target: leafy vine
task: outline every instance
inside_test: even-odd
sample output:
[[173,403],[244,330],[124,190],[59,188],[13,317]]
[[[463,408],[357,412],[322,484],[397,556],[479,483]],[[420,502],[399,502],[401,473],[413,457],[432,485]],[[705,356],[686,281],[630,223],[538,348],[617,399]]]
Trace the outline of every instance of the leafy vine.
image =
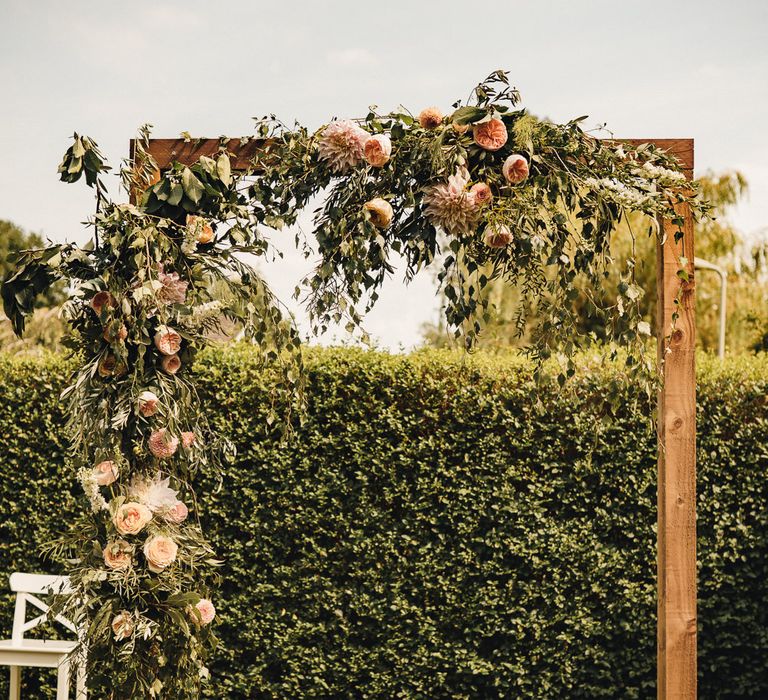
[[657,219],[667,217],[683,229],[677,208],[686,204],[698,217],[708,210],[674,158],[651,145],[632,147],[585,134],[579,118],[562,125],[539,119],[518,108],[520,96],[499,70],[474,89],[469,105],[457,102],[448,117],[433,107],[414,115],[404,110],[381,115],[372,109],[363,120],[331,122],[314,131],[269,117],[257,121],[258,156],[246,170],[233,174],[226,138],[217,155],[159,172],[147,149],[148,129],[142,129],[133,159],[119,170],[123,188],[134,194],[135,205],[110,201],[102,177],[109,169],[94,140],[76,135],[59,168],[63,182],[85,181],[97,194],[93,241],[84,247],[62,244],[18,254],[16,271],[2,284],[3,307],[20,335],[37,296],[59,277],[67,281],[70,297],[61,311],[71,330],[67,343],[83,362],[62,397],[69,415],[70,457],[92,507],[49,550],[69,560],[73,592],[56,606],[85,630],[75,657],[87,666],[90,687],[109,687],[113,698],[196,697],[207,674],[205,660],[215,646],[214,593],[220,564],[200,528],[201,514],[191,484],[199,470],[212,470],[234,454],[231,444],[208,425],[189,370],[200,347],[240,331],[279,372],[270,419],[279,435],[291,425],[291,408],[302,408],[301,344],[293,320],[246,257],[264,257],[271,248],[270,231],[296,223],[298,215],[317,195],[325,198],[315,215],[311,249],[319,261],[302,288],[315,332],[343,322],[353,331],[377,300],[382,283],[403,259],[406,279],[432,267],[447,300],[446,323],[472,348],[490,308],[483,288],[499,277],[520,289],[519,332],[530,333],[530,353],[544,360],[557,348],[568,358],[560,381],[572,373],[577,350],[606,340],[626,349],[628,371],[647,382],[653,368],[644,351],[650,330],[637,313],[642,290],[634,281],[631,261],[622,279],[617,304],[607,307],[592,298],[589,312],[603,319],[604,338],[580,331],[572,306],[585,281],[598,287],[610,258],[610,240],[618,222],[629,211],[650,216],[650,234],[658,234]]

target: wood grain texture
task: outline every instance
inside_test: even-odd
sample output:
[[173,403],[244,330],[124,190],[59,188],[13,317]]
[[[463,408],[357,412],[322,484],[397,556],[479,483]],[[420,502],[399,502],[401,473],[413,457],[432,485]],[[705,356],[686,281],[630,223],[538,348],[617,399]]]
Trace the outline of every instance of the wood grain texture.
[[[666,355],[664,366],[664,384],[659,396],[658,426],[659,434],[658,481],[658,699],[696,699],[697,660],[696,565],[696,434],[695,373],[694,238],[692,215],[686,206],[680,213],[685,217],[684,238],[678,243],[674,238],[676,227],[667,221],[661,222],[666,238],[658,247],[658,322],[659,356]],[[148,149],[162,171],[176,162],[191,166],[203,155],[213,158],[224,147],[229,154],[235,171],[252,170],[256,159],[269,151],[269,142],[256,139],[150,139]],[[632,145],[652,143],[677,157],[688,177],[693,178],[694,158],[694,139],[616,139]],[[680,288],[677,274],[681,256],[687,257],[690,280],[685,286],[678,309],[674,303]],[[677,308],[679,316],[673,330],[672,317]]]
[[[676,226],[668,221],[661,222],[666,239],[658,245],[657,285],[658,289],[658,349],[660,358],[664,356],[664,383],[659,396],[658,426],[659,434],[658,477],[658,634],[657,697],[664,700],[678,699],[693,700],[697,697],[696,476],[695,317],[694,240],[693,220],[689,208],[685,206],[677,210],[685,219],[682,241],[675,242]],[[674,140],[670,144],[692,178],[693,164],[693,140]],[[681,288],[677,273],[681,266],[681,257],[686,257],[689,279]],[[654,141],[663,148],[665,142]],[[679,316],[673,324],[675,310]],[[679,293],[679,305],[674,304]]]

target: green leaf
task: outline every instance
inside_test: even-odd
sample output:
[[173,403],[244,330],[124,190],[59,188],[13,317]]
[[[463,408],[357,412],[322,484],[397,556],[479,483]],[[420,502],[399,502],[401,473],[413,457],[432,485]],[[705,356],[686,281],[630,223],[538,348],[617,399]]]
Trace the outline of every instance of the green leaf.
[[181,178],[184,192],[191,201],[198,205],[204,191],[204,187],[200,181],[192,172],[189,167],[185,167],[182,172]]

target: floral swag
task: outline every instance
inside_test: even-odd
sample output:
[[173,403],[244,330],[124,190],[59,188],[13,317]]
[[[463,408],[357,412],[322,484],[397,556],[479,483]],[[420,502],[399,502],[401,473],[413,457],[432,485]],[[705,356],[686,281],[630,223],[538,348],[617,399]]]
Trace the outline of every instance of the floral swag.
[[[437,108],[381,114],[372,111],[362,120],[331,122],[312,133],[300,125],[289,128],[272,117],[257,120],[258,156],[245,172],[232,173],[225,138],[218,156],[187,166],[176,163],[160,175],[145,146],[149,129],[142,129],[134,158],[119,171],[124,189],[135,194],[136,205],[110,202],[101,176],[109,169],[93,140],[76,135],[59,168],[62,181],[75,182],[83,175],[97,196],[93,241],[84,247],[64,244],[18,254],[16,271],[3,283],[5,312],[20,335],[38,294],[58,278],[65,278],[71,297],[61,310],[71,329],[67,342],[82,363],[65,393],[72,461],[91,506],[48,551],[69,561],[73,591],[54,607],[85,630],[74,661],[86,664],[90,688],[107,688],[114,699],[197,697],[207,676],[206,660],[215,646],[215,593],[219,564],[199,525],[204,516],[190,485],[199,470],[212,470],[234,454],[231,444],[207,422],[195,389],[193,357],[216,334],[241,331],[279,371],[270,418],[278,439],[292,423],[291,408],[302,408],[300,340],[291,319],[243,255],[267,256],[271,249],[270,233],[292,223],[315,195],[326,195],[315,215],[312,244],[297,235],[296,246],[320,259],[302,287],[315,333],[337,322],[357,329],[397,257],[405,262],[406,278],[433,267],[446,301],[446,322],[471,349],[490,309],[485,287],[498,277],[519,289],[518,330],[530,334],[530,353],[541,361],[559,347],[564,349],[563,379],[573,372],[573,353],[599,340],[577,326],[573,304],[581,284],[600,285],[614,228],[629,211],[649,215],[650,234],[658,234],[657,218],[672,219],[682,231],[681,204],[700,216],[707,211],[673,157],[649,145],[633,147],[592,137],[580,128],[581,118],[559,126],[516,108],[520,97],[500,70],[475,88],[469,105],[458,103],[447,117]],[[624,347],[629,376],[651,377],[652,364],[644,352],[649,329],[639,316],[638,301],[643,292],[633,281],[631,260],[612,307],[593,299],[588,312],[602,319],[615,348]]]

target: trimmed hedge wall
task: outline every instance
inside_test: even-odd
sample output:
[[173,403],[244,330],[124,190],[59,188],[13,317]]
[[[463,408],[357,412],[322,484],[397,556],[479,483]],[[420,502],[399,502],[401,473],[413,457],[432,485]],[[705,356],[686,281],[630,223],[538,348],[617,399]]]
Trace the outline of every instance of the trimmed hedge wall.
[[[310,413],[292,444],[277,445],[265,434],[265,384],[247,347],[206,354],[196,367],[214,423],[236,440],[240,456],[222,479],[199,484],[203,522],[226,563],[218,629],[222,642],[207,696],[219,698],[358,698],[435,700],[439,698],[647,698],[655,696],[655,443],[644,416],[628,409],[611,422],[599,423],[591,409],[612,377],[594,371],[579,381],[578,397],[547,391],[538,410],[531,400],[530,367],[520,360],[430,352],[401,357],[349,349],[308,352]],[[768,692],[768,361],[748,358],[720,364],[702,358],[699,374],[700,697],[709,698],[765,698]],[[86,507],[73,478],[63,467],[62,417],[56,401],[68,368],[60,358],[18,359],[0,355],[0,572],[55,570],[36,553],[72,510]],[[29,697],[51,697],[52,672],[28,673]],[[7,635],[11,626],[11,595],[0,603],[0,624]]]

